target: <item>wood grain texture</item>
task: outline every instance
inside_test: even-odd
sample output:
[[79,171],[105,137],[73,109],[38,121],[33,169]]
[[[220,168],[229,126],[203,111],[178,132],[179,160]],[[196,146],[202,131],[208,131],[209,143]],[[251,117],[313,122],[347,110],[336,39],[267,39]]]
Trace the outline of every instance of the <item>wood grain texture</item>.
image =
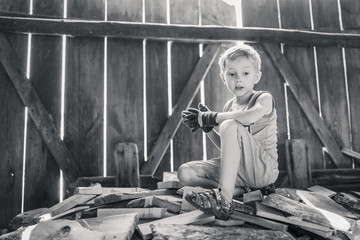
[[[148,154],[154,146],[157,138],[169,115],[168,110],[169,99],[168,98],[168,61],[167,56],[168,50],[166,41],[157,41],[148,39],[146,42],[146,92],[147,124],[147,140]],[[165,24],[167,21],[166,17],[167,15],[166,0],[158,0],[154,1],[145,1],[145,23],[161,23]],[[168,149],[164,155],[158,168],[154,176],[161,178],[162,176],[162,172],[171,170],[170,163],[170,149]]]
[[[0,189],[0,202],[3,203],[0,209],[0,228],[6,228],[12,218],[21,212],[21,206],[22,192],[21,194],[23,167],[23,155],[24,133],[25,111],[24,105],[3,66],[0,63],[0,108],[2,113],[0,119],[0,135],[3,139],[0,143],[0,157],[1,161],[0,170],[0,181],[3,185]],[[6,34],[7,38],[11,41],[13,46],[21,60],[21,64],[24,70],[26,63],[27,35],[21,35]],[[27,13],[29,10],[29,2],[24,0],[22,1],[0,1],[0,11],[10,11]]]
[[[228,90],[226,86],[222,81],[220,77],[220,68],[218,64],[218,59],[216,59],[216,62],[210,70],[207,77],[204,79],[205,103],[212,111],[222,112],[224,106],[227,101],[233,97],[231,93]],[[214,25],[217,26],[229,26],[236,27],[236,22],[235,7],[229,5],[223,1],[215,0],[201,0],[201,25],[204,26]],[[206,139],[207,155],[207,159],[211,159],[220,156],[220,150],[212,142],[209,138]],[[221,47],[220,52],[221,53],[225,51],[227,47]],[[218,131],[218,127],[214,128]]]
[[137,144],[133,143],[120,143],[115,146],[114,152],[114,161],[116,169],[115,172],[116,172],[115,185],[118,187],[140,187],[139,164],[139,160]]
[[[342,51],[341,47],[317,47],[316,50],[318,66],[320,99],[321,101],[321,110],[324,121],[334,138],[337,144],[342,147],[350,148],[350,129],[348,115],[348,109],[346,93],[346,87],[343,62]],[[312,3],[314,26],[314,30],[324,30],[329,29],[336,30],[340,30],[340,23],[338,17],[333,17],[338,15],[338,6],[336,0],[327,1],[325,5],[322,1],[314,0]],[[343,157],[336,166],[339,167],[351,167],[351,161],[349,157]],[[333,168],[335,167],[328,159],[326,162],[326,168]]]
[[[262,62],[261,70],[262,72],[262,76],[260,82],[255,86],[255,90],[261,90],[268,91],[273,95],[278,118],[277,117],[278,154],[279,170],[286,170],[285,147],[285,141],[287,137],[286,109],[284,89],[284,84],[279,75],[275,70],[270,60],[264,53],[264,51],[260,45],[254,45],[255,49],[257,49],[260,55]],[[262,0],[258,1],[242,1],[243,17],[243,27],[264,27],[279,28],[277,3],[276,0]]]
[[[172,87],[172,105],[175,106],[192,72],[199,57],[199,44],[189,43],[183,43],[173,42],[171,48],[171,65]],[[173,139],[174,167],[175,172],[183,163],[195,160],[199,160],[203,159],[202,138],[202,131],[191,132],[190,129],[183,124],[181,124],[178,129]],[[197,0],[186,0],[182,1],[170,0],[170,24],[178,24],[199,25],[199,6]],[[196,107],[200,101],[200,93],[199,90],[190,103],[190,107]]]
[[[114,173],[114,160],[111,156],[117,143],[122,142],[132,142],[137,144],[139,155],[139,163],[142,163],[144,158],[144,126],[143,97],[143,44],[142,40],[135,40],[108,38],[107,53],[107,61],[108,65],[107,74],[107,93],[108,99],[107,110],[108,118],[107,133],[107,173],[110,175]],[[142,0],[130,1],[125,0],[119,1],[112,0],[108,2],[108,21],[142,21]]]
[[[66,69],[65,123],[65,134],[64,139],[75,158],[84,176],[99,176],[103,175],[103,150],[104,92],[104,40],[101,38],[67,38]],[[104,19],[104,6],[97,1],[80,1],[68,1],[68,18],[95,19]]]
[[[301,108],[296,101],[296,99],[290,90],[287,88],[287,96],[289,116],[289,120],[290,138],[295,139],[305,139],[308,144],[309,150],[309,158],[312,169],[323,168],[323,160],[322,145],[316,134]],[[315,67],[314,52],[312,47],[294,47],[290,45],[284,45],[284,53],[295,73],[301,81],[303,87],[310,97],[313,104],[317,110],[319,110]],[[298,29],[309,30],[311,29],[309,1],[302,0],[302,1],[295,0],[283,1],[280,1],[281,21],[282,28],[287,29]]]

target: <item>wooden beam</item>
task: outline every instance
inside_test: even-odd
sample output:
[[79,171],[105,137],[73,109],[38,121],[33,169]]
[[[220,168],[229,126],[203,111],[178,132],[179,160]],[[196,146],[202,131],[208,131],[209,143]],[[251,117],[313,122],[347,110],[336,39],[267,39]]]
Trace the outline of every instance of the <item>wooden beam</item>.
[[185,25],[147,24],[112,21],[106,21],[75,20],[65,19],[43,18],[34,18],[28,15],[30,17],[6,16],[0,16],[0,31],[4,32],[21,33],[29,33],[47,35],[62,35],[104,37],[116,37],[142,39],[155,39],[177,41],[206,42],[217,42],[236,41],[240,40],[247,41],[271,41],[279,43],[284,43],[289,45],[306,46],[320,45],[325,46],[360,47],[360,34],[345,31],[329,32],[320,32],[290,29],[260,28],[241,28],[217,26],[191,26]]
[[62,141],[58,132],[50,116],[46,110],[41,100],[37,94],[31,83],[27,78],[25,72],[22,67],[18,56],[16,52],[9,42],[4,34],[0,32],[0,60],[21,99],[26,107],[28,107],[28,111],[32,119],[42,136],[45,143],[52,154],[59,167],[63,172],[65,180],[71,183],[75,181],[77,177],[81,176],[81,173],[73,157],[63,141]]
[[307,117],[323,145],[325,146],[329,155],[334,163],[338,167],[343,167],[347,166],[346,161],[341,151],[339,145],[335,141],[333,137],[320,117],[316,109],[311,101],[311,99],[302,86],[300,81],[295,74],[285,56],[282,55],[279,47],[277,44],[266,42],[265,41],[262,45],[267,55],[272,62],[274,66],[279,73],[284,79],[287,84],[295,97],[299,105]]
[[181,123],[181,112],[189,107],[197,92],[201,81],[204,80],[207,74],[215,59],[219,52],[219,46],[221,46],[217,44],[215,45],[208,45],[204,51],[204,55],[200,58],[193,71],[176,104],[173,109],[172,115],[168,119],[166,123],[160,133],[156,141],[154,146],[151,151],[147,162],[145,162],[141,170],[141,175],[147,175],[154,176],[155,173],[170,143],[170,141],[174,136]]

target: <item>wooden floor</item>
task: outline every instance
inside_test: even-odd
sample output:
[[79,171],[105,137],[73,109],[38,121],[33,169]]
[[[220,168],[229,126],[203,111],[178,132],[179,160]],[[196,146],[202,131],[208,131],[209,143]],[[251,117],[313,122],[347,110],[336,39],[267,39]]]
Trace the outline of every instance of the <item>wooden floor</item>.
[[26,226],[25,230],[33,228],[30,235],[40,240],[62,229],[70,229],[70,233],[76,240],[76,229],[90,240],[97,240],[104,236],[108,239],[131,239],[135,240],[146,239],[232,239],[236,238],[249,239],[353,239],[360,238],[360,192],[353,191],[347,192],[335,192],[320,186],[313,186],[305,190],[286,188],[278,188],[275,193],[265,196],[258,191],[247,193],[241,198],[234,200],[236,211],[228,221],[220,221],[213,216],[196,209],[183,198],[188,191],[202,191],[202,188],[182,187],[176,178],[170,178],[157,183],[157,189],[107,187],[103,187],[99,184],[89,187],[77,187],[73,195],[62,202],[50,208],[36,209],[16,216],[9,225],[9,233],[0,236],[0,239],[13,239],[14,236],[22,234],[21,226]]

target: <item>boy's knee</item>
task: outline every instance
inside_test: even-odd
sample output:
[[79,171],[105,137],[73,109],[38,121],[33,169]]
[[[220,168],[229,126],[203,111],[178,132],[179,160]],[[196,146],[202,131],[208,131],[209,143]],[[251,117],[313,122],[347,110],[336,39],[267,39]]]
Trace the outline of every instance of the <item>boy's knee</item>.
[[240,132],[241,136],[242,134],[242,132],[247,131],[245,127],[240,123],[237,121],[233,119],[232,119],[224,121],[222,124],[221,124],[219,129],[220,135],[229,134],[236,134],[236,135]]
[[191,185],[195,172],[191,167],[186,164],[183,164],[179,167],[177,175],[180,182],[183,186],[187,186]]

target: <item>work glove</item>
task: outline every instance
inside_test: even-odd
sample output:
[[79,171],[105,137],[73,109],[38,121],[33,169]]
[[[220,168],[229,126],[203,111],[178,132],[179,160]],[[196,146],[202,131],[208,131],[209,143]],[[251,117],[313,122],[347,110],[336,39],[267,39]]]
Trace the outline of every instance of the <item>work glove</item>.
[[190,128],[192,132],[193,132],[197,131],[200,127],[200,126],[198,122],[198,110],[194,108],[188,108],[187,110],[183,111],[182,112],[182,121],[186,126]]
[[[211,112],[209,108],[205,105],[201,103],[198,104],[198,109],[202,112]],[[203,126],[202,128],[201,126],[201,130],[206,133],[207,133],[213,130],[214,126],[207,127]]]

